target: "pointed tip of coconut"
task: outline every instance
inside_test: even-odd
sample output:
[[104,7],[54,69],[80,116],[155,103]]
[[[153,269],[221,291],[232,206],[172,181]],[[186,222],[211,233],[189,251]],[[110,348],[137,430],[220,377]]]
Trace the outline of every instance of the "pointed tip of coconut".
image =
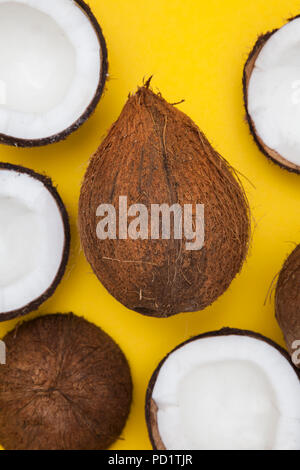
[[142,85],[138,86],[138,87],[135,93],[132,95],[130,96],[138,96],[150,94],[152,95],[156,95],[151,86],[153,78],[153,75],[150,76],[150,77],[146,79],[145,77],[143,80]]
[[144,82],[143,87],[147,89],[150,87],[151,82],[153,78],[153,75],[152,75]]

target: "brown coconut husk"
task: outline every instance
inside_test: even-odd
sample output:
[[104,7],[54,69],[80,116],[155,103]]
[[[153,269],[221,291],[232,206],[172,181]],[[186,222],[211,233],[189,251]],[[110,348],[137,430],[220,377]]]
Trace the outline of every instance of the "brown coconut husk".
[[300,245],[298,245],[294,251],[290,255],[285,262],[279,276],[276,289],[275,299],[276,317],[280,327],[282,329],[287,346],[290,353],[292,356],[295,351],[292,346],[294,341],[300,341]]
[[220,330],[206,333],[191,338],[178,346],[167,355],[163,359],[158,365],[151,378],[148,385],[146,394],[145,411],[146,421],[149,437],[154,450],[167,450],[161,438],[158,426],[157,414],[158,408],[152,397],[154,387],[161,368],[170,355],[187,344],[204,338],[226,336],[231,335],[246,336],[263,341],[276,349],[290,364],[297,374],[300,381],[300,372],[291,362],[288,352],[272,340],[256,332],[226,327]]
[[47,315],[22,324],[4,337],[7,351],[7,364],[0,366],[0,443],[8,450],[92,450],[105,449],[118,438],[125,424],[130,408],[132,393],[132,385],[129,367],[126,358],[115,342],[99,328],[83,319],[70,314],[66,315]]
[[[142,314],[159,317],[168,317],[177,313],[204,309],[222,295],[241,268],[247,253],[249,237],[249,207],[242,187],[235,173],[226,161],[213,149],[204,135],[190,118],[150,90],[149,82],[129,98],[120,116],[91,160],[82,185],[79,206],[79,228],[84,252],[96,275],[110,293],[125,306]],[[110,203],[118,207],[119,196],[128,196],[128,206],[137,202],[146,205],[149,212],[151,203],[162,204],[205,204],[205,247],[198,251],[186,251],[185,240],[133,240],[99,240],[96,235],[96,210],[100,203]]]

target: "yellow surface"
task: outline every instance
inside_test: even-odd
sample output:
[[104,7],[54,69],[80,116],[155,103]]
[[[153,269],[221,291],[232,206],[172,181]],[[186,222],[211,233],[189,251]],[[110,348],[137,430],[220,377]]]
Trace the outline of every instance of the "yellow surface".
[[[103,327],[120,345],[128,357],[132,370],[134,386],[134,398],[130,418],[120,440],[114,445],[113,449],[149,449],[150,445],[147,435],[144,417],[144,399],[147,383],[158,362],[169,350],[193,335],[225,326],[251,329],[263,333],[283,345],[282,335],[274,319],[274,299],[264,304],[271,283],[287,255],[300,240],[299,220],[300,176],[289,173],[270,163],[259,151],[253,142],[246,123],[242,99],[242,70],[248,54],[259,34],[280,26],[290,17],[300,13],[299,0],[208,0],[90,0],[89,2],[103,29],[109,51],[110,75],[105,94],[92,118],[76,133],[62,143],[39,149],[25,150],[0,146],[0,160],[25,165],[50,176],[56,184],[69,212],[72,226],[72,244],[71,257],[65,277],[53,297],[27,319],[41,314],[72,311]],[[211,307],[202,312],[182,315],[165,320],[147,318],[126,309],[108,294],[93,274],[81,251],[77,228],[77,209],[80,186],[88,160],[110,126],[118,116],[129,92],[133,92],[143,79],[154,73],[153,84],[171,103],[186,99],[179,107],[192,117],[205,133],[216,149],[253,184],[243,179],[253,215],[253,240],[249,256],[240,276],[233,282],[229,290]],[[0,336],[17,324],[16,320],[0,324]]]

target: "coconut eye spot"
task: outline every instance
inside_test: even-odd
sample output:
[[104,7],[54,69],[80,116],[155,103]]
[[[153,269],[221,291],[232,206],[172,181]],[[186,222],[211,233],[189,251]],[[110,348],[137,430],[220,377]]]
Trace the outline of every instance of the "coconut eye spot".
[[59,25],[50,16],[27,5],[15,2],[0,4],[0,106],[11,110],[29,113],[39,113],[48,111],[58,105],[66,95],[75,73],[76,57],[74,48]]
[[6,198],[2,197],[0,200],[0,257],[1,261],[0,266],[0,289],[21,280],[26,276],[30,275],[36,266],[40,249],[41,236],[38,216],[31,210],[19,201],[13,198]]

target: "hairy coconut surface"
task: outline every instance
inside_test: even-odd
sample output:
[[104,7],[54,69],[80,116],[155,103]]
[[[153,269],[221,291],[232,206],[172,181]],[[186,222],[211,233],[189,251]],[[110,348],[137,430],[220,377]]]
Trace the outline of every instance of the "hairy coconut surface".
[[[267,145],[260,136],[257,130],[254,122],[250,115],[248,104],[248,90],[251,77],[256,65],[256,61],[267,42],[273,35],[280,30],[276,29],[272,31],[260,36],[254,46],[250,53],[245,65],[243,75],[243,83],[244,103],[246,111],[246,115],[250,130],[254,140],[261,151],[266,156],[281,167],[291,172],[300,173],[300,166],[287,159],[277,151]],[[298,16],[290,19],[290,22],[298,18]]]
[[[241,268],[247,252],[249,236],[248,204],[243,190],[226,161],[213,149],[203,134],[190,118],[150,90],[147,83],[129,98],[120,116],[91,160],[82,185],[79,208],[79,225],[82,244],[85,254],[95,273],[109,292],[125,306],[142,314],[159,317],[167,317],[181,312],[201,310],[216,300],[228,287]],[[119,196],[127,196],[129,205],[136,203],[144,204],[150,213],[151,204],[199,204],[205,204],[205,247],[197,251],[187,251],[184,240],[151,240],[119,240],[98,240],[96,233],[96,208],[103,203],[109,203],[118,208]]]
[[[275,391],[273,407],[269,412],[283,413],[277,424],[279,428],[284,422],[283,431],[275,437],[279,448],[287,446],[300,448],[295,436],[299,435],[298,418],[300,409],[293,409],[287,412],[287,406],[293,406],[290,402],[282,406],[282,401],[286,400],[285,391],[291,392],[290,400],[296,403],[300,376],[298,371],[291,362],[288,352],[271,340],[259,334],[252,331],[229,328],[224,328],[218,331],[208,332],[192,338],[181,344],[168,354],[159,364],[152,376],[147,387],[145,407],[146,422],[150,439],[154,450],[166,450],[166,446],[163,441],[160,429],[174,437],[174,433],[182,433],[182,429],[178,430],[178,422],[173,417],[168,430],[165,426],[159,427],[159,420],[158,413],[161,413],[160,420],[162,425],[169,407],[173,408],[173,413],[178,413],[179,403],[176,402],[176,396],[180,387],[177,381],[186,382],[189,371],[193,373],[194,378],[197,374],[197,368],[202,365],[216,364],[214,356],[218,357],[220,370],[216,369],[220,376],[227,373],[226,361],[239,363],[244,365],[247,375],[247,368],[250,364],[258,366],[257,373],[259,369],[271,378],[270,382]],[[236,406],[243,404],[237,415],[231,417],[228,408],[227,413],[228,420],[237,418],[240,423],[237,429],[245,437],[244,448],[251,443],[251,427],[255,421],[250,420],[245,405],[246,396],[236,397],[237,401]],[[208,405],[211,409],[206,409],[202,419],[207,419],[207,414],[216,418],[208,424],[207,433],[213,433],[215,428],[223,429],[223,422],[218,423],[218,412],[220,418],[226,416],[226,407],[230,402],[230,397],[224,395],[218,403],[213,401]],[[238,395],[243,389],[257,404],[250,408],[254,413],[258,413],[258,424],[264,425],[264,407],[268,408],[268,402],[263,404],[263,396],[255,396],[256,392],[255,380],[244,388],[243,383],[244,377],[238,385],[242,388],[233,392]],[[160,399],[160,403],[156,403],[153,397],[160,373],[164,375],[164,385],[160,382],[160,392],[156,391],[156,395],[164,391]],[[200,420],[197,398],[189,404],[194,408],[194,413],[190,419],[190,425]],[[278,390],[278,385],[282,383],[283,377],[288,378],[290,387],[282,391]],[[228,353],[224,347],[224,338],[232,342],[232,350]],[[173,358],[173,353],[177,353],[177,362],[171,366],[165,367],[169,360]],[[212,377],[216,374],[211,371],[205,378],[209,381],[217,379]],[[227,383],[229,387],[234,378],[228,375],[223,385]],[[228,443],[228,436],[224,435],[221,439],[223,445]],[[289,431],[285,429],[294,419],[297,426],[292,425]],[[201,346],[202,342],[202,349],[196,349],[188,351],[188,347]],[[207,391],[207,384],[198,383],[197,385]],[[247,343],[247,339],[257,340],[257,348],[253,341]],[[205,397],[209,404],[210,396],[209,391]],[[257,378],[250,375],[245,381]],[[232,439],[236,441],[237,436],[233,434]],[[211,389],[211,396],[214,396],[215,391]],[[243,422],[243,418],[248,419],[247,424]],[[234,413],[235,403],[231,404]],[[213,340],[212,345],[206,340]],[[268,365],[263,362],[268,358]],[[229,448],[232,444],[229,437]],[[278,400],[278,411],[276,405],[276,400]],[[180,440],[180,436],[176,436],[176,440]],[[268,351],[269,358],[264,354]],[[170,373],[167,379],[165,373]],[[181,414],[181,420],[186,419]],[[272,366],[277,363],[277,368]],[[243,429],[246,425],[247,432]],[[203,345],[202,340],[207,341]],[[193,392],[197,395],[197,389]],[[178,354],[183,354],[180,358]],[[267,412],[266,417],[270,417]],[[165,388],[167,382],[167,391]]]
[[65,315],[57,314],[38,318],[32,321],[21,324],[5,336],[4,340],[7,350],[7,364],[0,367],[0,442],[7,450],[41,450],[46,449],[73,450],[80,449],[84,450],[105,449],[119,437],[128,416],[132,395],[132,385],[130,371],[126,358],[115,342],[99,328],[83,319],[71,314]]
[[284,334],[288,349],[291,355],[295,352],[295,348],[292,347],[294,340],[300,342],[300,244],[296,248],[287,259],[280,273],[277,285],[275,302],[276,308],[276,317],[281,328]]

